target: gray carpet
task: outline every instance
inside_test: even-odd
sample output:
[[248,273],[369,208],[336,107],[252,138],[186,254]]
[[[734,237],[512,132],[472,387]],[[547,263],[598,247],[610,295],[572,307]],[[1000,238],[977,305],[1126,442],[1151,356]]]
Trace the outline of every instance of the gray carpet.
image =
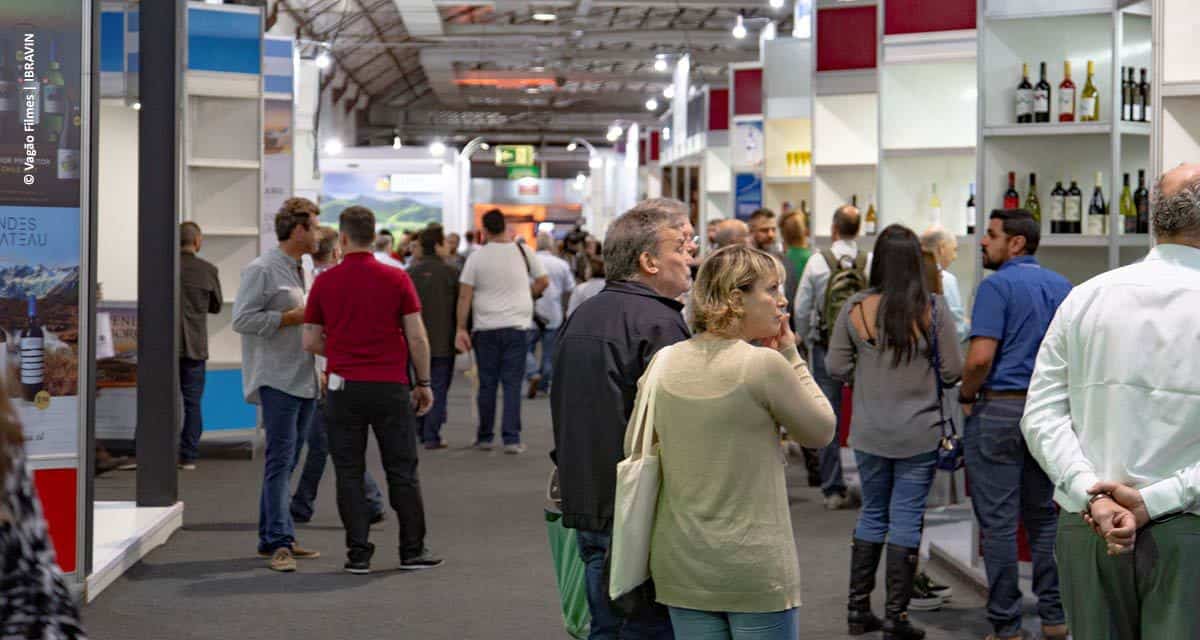
[[[273,574],[255,554],[261,460],[201,460],[198,471],[181,473],[181,498],[186,503],[183,530],[117,581],[83,612],[91,637],[101,640],[307,639],[564,639],[542,510],[552,439],[547,401],[543,398],[523,403],[528,453],[517,457],[468,449],[474,437],[466,380],[459,374],[452,391],[451,420],[445,434],[451,449],[422,454],[421,471],[432,547],[448,559],[444,568],[415,574],[397,571],[395,517],[372,529],[372,539],[377,545],[372,576],[358,577],[341,572],[345,549],[334,502],[332,466],[327,470],[313,523],[297,527],[300,544],[323,551],[321,559],[301,562],[296,574]],[[805,603],[802,613],[802,638],[845,638],[844,617],[849,548],[855,513],[823,511],[818,491],[807,488],[802,466],[789,469],[796,536],[802,567]],[[982,638],[987,629],[979,597],[954,580],[957,593],[954,604],[941,612],[913,614],[918,623],[928,625],[930,640]],[[131,499],[133,474],[116,472],[96,480],[99,499]],[[376,478],[384,478],[374,450],[368,457]],[[882,606],[882,581],[876,595],[877,610]]]

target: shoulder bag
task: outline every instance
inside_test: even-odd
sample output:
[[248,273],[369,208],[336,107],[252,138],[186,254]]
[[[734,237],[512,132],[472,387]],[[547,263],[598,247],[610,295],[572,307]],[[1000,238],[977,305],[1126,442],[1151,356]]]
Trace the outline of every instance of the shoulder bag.
[[[520,254],[528,276],[532,278],[532,270],[529,262],[530,258],[521,244],[514,242]],[[535,307],[532,319],[539,331],[544,331],[548,325],[548,321],[538,313]],[[534,292],[531,285],[530,291],[532,298],[535,302],[542,297],[543,293]]]
[[941,375],[942,363],[940,351],[938,310],[935,297],[930,295],[931,311],[931,343],[930,362],[933,372],[939,416],[938,424],[942,434],[937,450],[936,468],[943,471],[953,472],[963,468],[964,456],[961,440],[952,417],[947,417],[944,406],[944,391]]

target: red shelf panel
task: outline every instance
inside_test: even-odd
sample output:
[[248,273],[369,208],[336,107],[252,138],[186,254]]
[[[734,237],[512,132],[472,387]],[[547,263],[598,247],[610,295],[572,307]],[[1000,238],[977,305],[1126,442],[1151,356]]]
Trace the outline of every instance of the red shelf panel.
[[827,71],[868,69],[877,67],[877,7],[863,7],[833,8],[819,10],[817,16],[817,71]]
[[976,0],[887,0],[884,20],[884,32],[888,35],[894,35],[972,29],[976,29]]
[[764,113],[763,104],[763,69],[749,69],[735,70],[733,74],[734,96],[734,116],[757,115]]
[[709,97],[709,108],[708,131],[724,131],[729,129],[730,115],[730,98],[728,89],[711,89]]

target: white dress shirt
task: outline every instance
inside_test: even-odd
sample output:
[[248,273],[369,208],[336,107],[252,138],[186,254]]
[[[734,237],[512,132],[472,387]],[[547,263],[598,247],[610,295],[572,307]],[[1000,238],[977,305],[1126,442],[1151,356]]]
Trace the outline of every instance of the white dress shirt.
[[545,320],[547,329],[558,329],[562,324],[564,319],[563,298],[575,289],[575,279],[570,266],[566,261],[549,251],[538,251],[536,255],[542,265],[545,272],[549,277],[549,284],[539,299],[535,301],[535,312]]
[[1028,447],[1055,485],[1057,502],[1070,512],[1085,511],[1089,497],[1086,491],[1099,480],[1125,483],[1139,489],[1151,518],[1182,511],[1200,515],[1200,321],[1200,249],[1171,244],[1156,247],[1143,262],[1105,273],[1074,289],[1060,307],[1041,345],[1030,387],[1022,427]]
[[[820,251],[814,250],[804,269],[795,299],[793,315],[796,335],[805,341],[810,349],[819,337],[821,307],[824,303],[824,299],[831,271]],[[847,257],[853,259],[858,253],[857,241],[848,241],[838,240],[831,245],[833,255],[840,260]],[[866,269],[868,278],[871,266],[871,254],[867,255]],[[827,320],[831,328],[836,318],[831,318]]]
[[969,335],[969,326],[966,319],[964,307],[956,276],[948,270],[940,269],[942,289],[942,294],[955,323],[957,337],[960,342],[966,341]]
[[405,264],[395,259],[388,252],[378,251],[373,254],[376,260],[384,264],[401,269],[405,269]]

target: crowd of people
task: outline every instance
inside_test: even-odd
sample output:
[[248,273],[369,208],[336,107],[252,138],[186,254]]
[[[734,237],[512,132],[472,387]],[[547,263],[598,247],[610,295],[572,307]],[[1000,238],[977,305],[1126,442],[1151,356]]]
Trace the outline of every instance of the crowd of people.
[[[980,245],[983,266],[995,272],[979,284],[968,320],[951,266],[958,256],[954,237],[941,229],[883,228],[869,253],[858,244],[861,214],[849,204],[834,211],[829,247],[812,247],[804,215],[759,210],[747,219],[710,223],[711,250],[702,255],[686,205],[670,199],[645,200],[610,223],[602,243],[578,229],[560,239],[543,232],[529,248],[497,209],[482,216],[482,233],[460,238],[433,224],[397,242],[363,206],[344,209],[337,230],[319,225],[317,205],[303,198],[288,199],[274,219],[278,244],[244,268],[233,312],[234,329],[242,336],[244,395],[261,409],[266,439],[257,549],[274,571],[288,572],[321,552],[300,546],[293,523],[310,520],[328,455],[334,462],[338,512],[345,529],[347,573],[369,574],[375,550],[369,526],[385,517],[383,490],[366,470],[367,433],[374,431],[383,464],[386,501],[398,520],[400,569],[428,570],[444,563],[428,544],[417,451],[446,448],[442,432],[457,354],[471,353],[478,381],[475,449],[494,449],[498,393],[503,390],[499,433],[505,454],[522,454],[521,395],[549,394],[563,526],[576,531],[593,638],[794,639],[800,633],[801,577],[784,464],[789,453],[803,458],[828,510],[860,508],[851,538],[846,632],[912,640],[926,636],[907,616],[917,602],[931,609],[950,594],[918,569],[926,505],[936,471],[966,464],[988,582],[989,640],[1023,638],[1017,538],[1020,525],[1028,534],[1043,639],[1200,638],[1198,568],[1186,546],[1200,531],[1200,363],[1192,349],[1200,335],[1200,165],[1186,165],[1162,175],[1153,193],[1154,247],[1142,261],[1075,286],[1037,261],[1041,226],[1027,210],[993,210]],[[0,393],[0,545],[6,565],[26,567],[0,584],[0,634],[40,637],[54,629],[82,638],[29,483],[16,414]],[[179,453],[181,469],[195,466],[205,359],[204,315],[220,310],[217,270],[199,257],[202,230],[187,222],[180,232],[183,293],[181,366],[186,415]],[[608,569],[630,552],[612,544],[634,499],[653,500],[644,566],[651,580],[629,593],[612,593]],[[649,498],[628,495],[617,480],[618,465],[641,454],[657,457],[659,489]],[[844,475],[838,425],[850,389],[849,440],[862,483],[852,488]],[[879,563],[886,577],[883,617],[871,611]],[[296,492],[288,490],[304,444],[308,448]],[[648,452],[629,440],[635,429],[652,445]],[[963,415],[949,415],[948,394],[956,394]]]

